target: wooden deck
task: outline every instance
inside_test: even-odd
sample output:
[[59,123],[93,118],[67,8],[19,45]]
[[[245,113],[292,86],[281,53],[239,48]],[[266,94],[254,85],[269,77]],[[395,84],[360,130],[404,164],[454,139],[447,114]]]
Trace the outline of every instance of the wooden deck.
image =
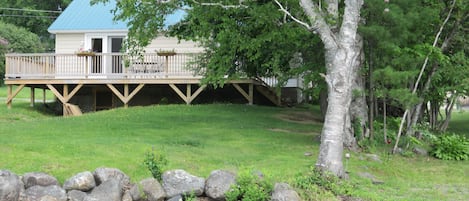
[[[127,107],[131,99],[146,85],[167,85],[185,102],[189,104],[207,87],[201,83],[202,76],[195,71],[200,69],[195,62],[197,54],[177,54],[173,56],[159,56],[155,53],[132,58],[124,54],[117,53],[109,54],[100,54],[89,53],[85,54],[6,54],[6,66],[5,83],[8,88],[8,95],[6,103],[10,108],[14,98],[24,87],[48,89],[52,91],[57,98],[64,106],[64,115],[66,110],[65,105],[82,89],[88,87],[106,87]],[[268,84],[259,79],[246,78],[246,79],[233,80],[228,82],[244,97],[249,104],[253,104],[253,97],[254,89],[259,91],[273,102],[279,105],[279,100],[271,92],[269,96]],[[31,102],[34,103],[34,90],[31,90]],[[13,85],[19,86],[13,91]]]

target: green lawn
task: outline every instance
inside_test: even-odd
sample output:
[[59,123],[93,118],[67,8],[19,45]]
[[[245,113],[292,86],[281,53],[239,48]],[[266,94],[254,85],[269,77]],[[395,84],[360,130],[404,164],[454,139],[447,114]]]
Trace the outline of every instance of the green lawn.
[[[306,172],[314,163],[317,156],[319,144],[317,137],[322,125],[313,121],[301,121],[318,114],[318,111],[305,108],[281,108],[257,106],[223,104],[207,105],[173,105],[124,108],[88,114],[78,117],[61,117],[47,116],[29,107],[27,102],[15,101],[11,110],[0,106],[0,169],[8,169],[18,174],[34,171],[45,171],[55,176],[62,182],[76,173],[97,168],[102,166],[119,168],[130,176],[135,181],[152,176],[142,164],[145,151],[153,148],[164,151],[169,159],[168,169],[184,169],[195,175],[207,177],[212,170],[219,169],[237,170],[247,168],[261,170],[275,180],[292,182],[297,173]],[[381,162],[369,160],[361,153],[353,153],[346,169],[350,172],[350,181],[356,186],[353,194],[366,200],[466,200],[469,196],[469,161],[461,162],[436,160],[430,157],[412,157],[392,156],[383,151],[375,154],[381,156]],[[357,175],[361,172],[368,172],[385,183],[376,185],[369,180]],[[469,112],[455,115],[454,121],[469,119]],[[304,156],[304,152],[312,152],[314,156],[308,157]],[[321,200],[331,200],[327,196]],[[465,126],[464,122],[456,125]],[[309,198],[313,200],[320,198]]]
[[460,110],[462,111],[454,111],[451,117],[452,117],[451,122],[449,126],[448,131],[457,133],[464,134],[468,139],[469,137],[469,111],[465,110]]

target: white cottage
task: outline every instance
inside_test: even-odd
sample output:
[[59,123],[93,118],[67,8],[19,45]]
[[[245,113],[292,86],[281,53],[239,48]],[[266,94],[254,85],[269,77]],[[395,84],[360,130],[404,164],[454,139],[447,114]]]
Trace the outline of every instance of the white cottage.
[[[5,83],[8,87],[7,105],[11,108],[11,103],[17,93],[25,87],[31,87],[31,104],[34,104],[34,88],[39,88],[51,90],[63,106],[63,115],[80,113],[76,110],[91,111],[122,106],[157,104],[164,100],[178,99],[188,104],[192,103],[199,96],[211,97],[226,96],[234,100],[244,100],[251,104],[264,100],[280,105],[280,99],[263,80],[256,78],[245,78],[230,81],[226,84],[222,93],[216,94],[218,91],[201,83],[202,77],[195,73],[191,62],[197,54],[204,50],[193,41],[179,41],[175,38],[170,38],[162,36],[155,39],[146,47],[143,59],[131,58],[121,51],[123,42],[127,35],[128,31],[126,23],[114,21],[111,11],[115,6],[115,1],[111,0],[106,4],[91,5],[89,0],[74,0],[47,30],[56,35],[55,53],[47,54],[6,54],[6,66]],[[182,12],[169,16],[166,21],[167,25],[174,24],[184,17]],[[175,54],[159,55],[158,51],[169,51],[174,50]]]

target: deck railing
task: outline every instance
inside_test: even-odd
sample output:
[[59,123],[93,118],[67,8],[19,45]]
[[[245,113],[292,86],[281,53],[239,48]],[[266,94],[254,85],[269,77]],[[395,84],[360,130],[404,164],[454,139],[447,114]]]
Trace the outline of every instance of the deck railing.
[[125,54],[117,53],[79,53],[75,54],[6,54],[6,68],[5,79],[66,79],[71,78],[94,79],[123,78],[133,79],[144,78],[160,78],[183,77],[201,77],[194,72],[197,67],[195,61],[197,54],[179,54],[168,56],[160,56],[156,54],[144,54],[138,57],[131,57]]

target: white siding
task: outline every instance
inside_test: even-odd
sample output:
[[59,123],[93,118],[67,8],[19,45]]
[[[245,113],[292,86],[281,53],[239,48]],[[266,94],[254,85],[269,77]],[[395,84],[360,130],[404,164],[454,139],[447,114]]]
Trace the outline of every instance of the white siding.
[[175,50],[176,53],[199,53],[203,51],[203,48],[198,46],[197,42],[183,40],[179,41],[178,40],[177,38],[171,37],[160,36],[156,38],[145,48],[146,53],[155,53],[156,51],[163,50]]
[[[55,50],[56,54],[73,54],[77,52],[83,46],[84,42],[84,33],[57,33],[56,36]],[[73,74],[78,73],[85,70],[84,68],[80,68],[80,66],[84,66],[84,62],[83,58],[78,58],[71,55],[57,57],[56,61],[56,76],[65,78],[70,77],[66,74]]]
[[60,53],[64,54],[62,53],[68,54],[77,52],[83,45],[84,43],[84,33],[60,33],[56,34],[55,52],[60,54]]

